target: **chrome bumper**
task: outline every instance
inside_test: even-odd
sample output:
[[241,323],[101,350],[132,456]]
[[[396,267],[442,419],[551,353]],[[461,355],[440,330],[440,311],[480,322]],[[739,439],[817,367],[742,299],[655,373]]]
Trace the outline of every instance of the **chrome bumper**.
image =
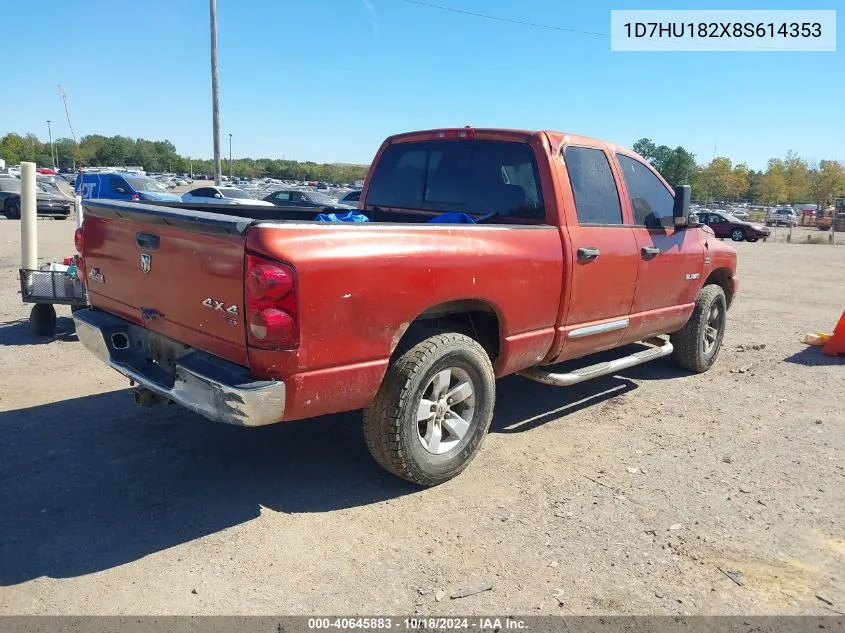
[[[89,309],[75,312],[73,316],[79,341],[100,360],[139,385],[162,397],[173,401],[211,420],[241,426],[259,426],[279,422],[283,416],[285,404],[285,386],[283,382],[271,380],[254,380],[245,368],[192,348],[106,313]],[[156,362],[149,360],[150,356],[162,359]],[[152,356],[148,350],[156,350]]]

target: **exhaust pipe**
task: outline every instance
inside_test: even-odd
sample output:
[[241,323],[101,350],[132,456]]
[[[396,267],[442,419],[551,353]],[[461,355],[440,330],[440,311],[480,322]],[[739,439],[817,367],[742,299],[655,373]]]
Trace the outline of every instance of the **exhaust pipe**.
[[110,339],[113,347],[117,350],[124,350],[128,348],[130,343],[127,335],[123,333],[119,332],[111,335]]
[[146,407],[165,404],[170,404],[172,401],[144,388],[135,388],[133,391],[134,400],[136,405]]

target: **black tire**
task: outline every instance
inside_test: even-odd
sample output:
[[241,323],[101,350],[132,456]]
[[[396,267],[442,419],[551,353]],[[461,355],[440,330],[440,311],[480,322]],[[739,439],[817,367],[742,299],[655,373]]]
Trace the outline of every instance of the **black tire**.
[[[682,367],[698,373],[706,372],[714,363],[720,350],[726,325],[727,303],[723,289],[717,285],[705,285],[698,295],[693,313],[682,329],[671,335],[670,339],[674,347],[672,358]],[[712,317],[714,309],[718,314],[718,322],[714,325]],[[708,327],[715,328],[715,336],[712,342],[707,338],[713,334]]]
[[759,238],[752,238],[746,237],[746,241],[747,241],[751,243],[757,242]]
[[733,241],[740,242],[746,239],[745,233],[746,232],[742,229],[737,228],[732,230],[731,234],[731,238]]
[[8,219],[20,219],[20,201],[13,199],[8,199],[6,205],[5,210],[5,214]]
[[56,329],[56,313],[52,304],[35,304],[32,309],[30,315],[30,323],[33,331],[36,336],[49,336],[54,334]]
[[69,216],[65,215],[56,215],[58,216],[53,216],[54,220],[67,220]]
[[[465,469],[477,452],[489,428],[495,403],[495,379],[490,359],[480,344],[466,335],[450,332],[432,335],[398,355],[392,360],[375,400],[363,413],[363,431],[369,449],[375,460],[388,471],[415,484],[433,486],[453,478]],[[445,430],[442,448],[452,445],[446,452],[437,455],[424,445],[427,440],[422,433],[423,424],[428,428],[439,426],[438,439]],[[463,437],[451,434],[451,422],[440,419],[440,415],[451,415],[440,410],[441,405],[469,419]],[[470,396],[449,406],[445,404],[447,395],[466,382],[470,383]],[[427,422],[419,420],[425,395],[430,403],[431,419]],[[456,382],[447,379],[447,387],[437,395],[438,380],[445,375],[447,369]]]

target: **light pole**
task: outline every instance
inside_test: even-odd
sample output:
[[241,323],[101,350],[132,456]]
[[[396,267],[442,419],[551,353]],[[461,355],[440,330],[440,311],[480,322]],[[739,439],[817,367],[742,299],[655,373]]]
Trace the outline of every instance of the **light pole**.
[[217,31],[216,8],[216,0],[210,0],[210,20],[211,42],[211,63],[212,85],[213,119],[214,172],[215,185],[219,186],[221,182],[220,136],[219,125],[219,97],[218,78],[217,55]]
[[51,159],[53,166],[54,172],[56,169],[56,161],[55,150],[52,139],[51,128],[51,120],[47,120],[48,129],[48,133],[51,149]]
[[229,173],[229,180],[231,181],[233,177],[232,151],[232,133],[229,133]]

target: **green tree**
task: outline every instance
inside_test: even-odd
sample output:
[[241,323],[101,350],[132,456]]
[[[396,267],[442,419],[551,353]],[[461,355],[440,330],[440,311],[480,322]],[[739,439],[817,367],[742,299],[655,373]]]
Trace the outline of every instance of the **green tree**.
[[824,208],[833,203],[835,199],[840,196],[845,196],[845,167],[839,162],[832,160],[822,160],[819,165],[818,169],[814,170],[810,173],[810,191],[814,202],[820,205]]
[[769,159],[766,171],[759,180],[757,194],[760,200],[768,204],[773,204],[787,200],[789,188],[788,187],[784,162],[780,159]]
[[672,149],[665,145],[657,146],[649,138],[643,138],[634,143],[633,149],[651,163],[673,188],[683,184],[688,184],[696,169],[695,156],[680,146]]
[[784,173],[787,189],[787,198],[790,203],[806,202],[810,195],[810,176],[807,161],[801,158],[794,151],[789,150],[783,162],[784,168]]

